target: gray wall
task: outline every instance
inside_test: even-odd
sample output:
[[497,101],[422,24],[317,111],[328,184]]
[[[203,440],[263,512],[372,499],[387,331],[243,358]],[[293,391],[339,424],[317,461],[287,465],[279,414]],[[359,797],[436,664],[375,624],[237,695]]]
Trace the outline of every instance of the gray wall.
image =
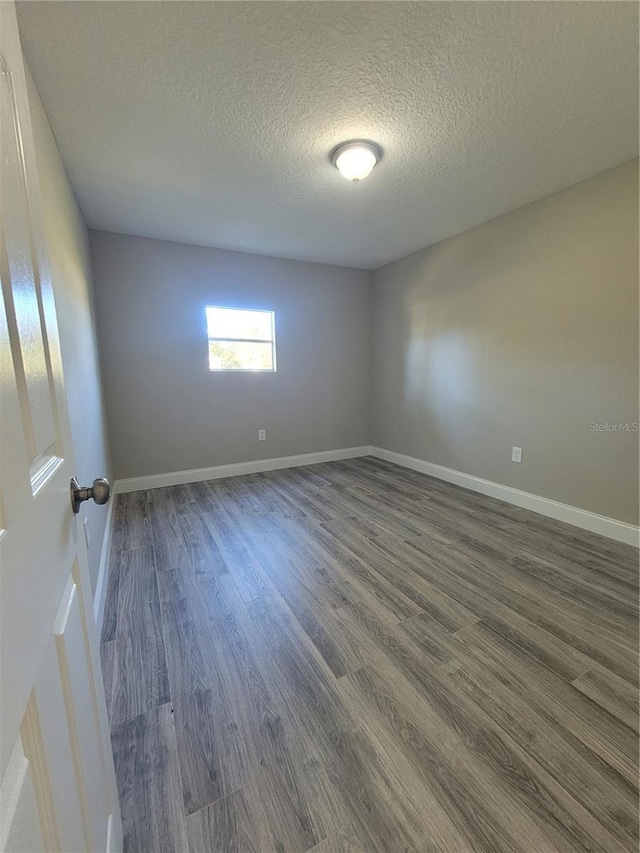
[[[90,483],[97,476],[111,477],[111,471],[94,322],[91,275],[87,227],[77,204],[40,99],[28,72],[29,96],[38,168],[43,198],[45,225],[59,328],[77,478],[84,483]],[[88,517],[91,545],[88,554],[91,582],[94,593],[98,574],[101,549],[107,515],[106,509],[87,501],[82,508],[81,517]]]
[[[371,272],[277,259],[102,232],[90,232],[91,250],[96,286],[97,311],[115,476],[123,478],[369,444],[370,382]],[[277,374],[211,373],[207,366],[206,304],[276,310]],[[258,428],[267,429],[267,442],[257,442]]]
[[[591,432],[590,423],[638,422],[638,161],[632,161],[552,196],[375,271],[374,366],[372,442],[376,445],[631,523],[638,524],[638,432]],[[512,445],[523,447],[523,464],[510,462]]]

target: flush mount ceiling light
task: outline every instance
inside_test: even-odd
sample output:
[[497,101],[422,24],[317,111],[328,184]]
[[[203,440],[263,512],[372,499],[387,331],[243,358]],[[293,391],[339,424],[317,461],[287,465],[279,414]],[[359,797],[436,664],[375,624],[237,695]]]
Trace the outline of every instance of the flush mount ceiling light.
[[373,142],[365,140],[352,140],[340,144],[331,152],[330,159],[332,163],[346,179],[351,180],[355,184],[369,175],[382,156],[382,150],[380,146]]

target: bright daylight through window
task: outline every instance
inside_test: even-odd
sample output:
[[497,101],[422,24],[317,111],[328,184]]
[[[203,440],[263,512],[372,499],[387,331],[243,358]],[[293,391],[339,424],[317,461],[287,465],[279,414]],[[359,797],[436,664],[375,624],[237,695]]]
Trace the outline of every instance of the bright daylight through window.
[[211,371],[243,370],[248,371],[276,371],[275,348],[275,313],[271,311],[249,310],[206,306],[209,353],[209,367]]

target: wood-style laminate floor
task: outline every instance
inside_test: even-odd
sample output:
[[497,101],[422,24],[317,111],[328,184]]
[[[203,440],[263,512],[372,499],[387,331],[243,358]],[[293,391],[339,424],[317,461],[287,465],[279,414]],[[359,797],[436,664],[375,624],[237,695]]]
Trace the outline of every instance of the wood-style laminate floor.
[[638,844],[638,556],[632,548],[379,460],[364,458],[118,496],[102,646],[103,664],[127,852],[358,853],[637,851]]

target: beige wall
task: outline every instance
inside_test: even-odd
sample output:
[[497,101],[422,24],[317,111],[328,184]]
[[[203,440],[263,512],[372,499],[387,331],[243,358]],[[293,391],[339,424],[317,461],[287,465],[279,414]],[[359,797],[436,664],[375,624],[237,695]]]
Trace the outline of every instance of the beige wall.
[[[371,273],[357,270],[277,259],[102,232],[90,233],[110,434],[116,477],[123,478],[369,444]],[[206,304],[276,310],[277,374],[211,373],[207,366]],[[267,429],[267,442],[257,442],[259,428]]]
[[[381,269],[375,272],[374,366],[372,442],[376,445],[628,522],[638,524],[638,432],[592,432],[590,423],[638,422],[638,161],[633,161]],[[523,464],[510,462],[512,445],[523,447]]]
[[[77,478],[83,483],[91,483],[96,476],[111,476],[110,464],[93,311],[92,290],[87,227],[77,204],[40,99],[28,72],[29,96],[38,167],[43,199],[46,232],[58,320]],[[95,591],[107,512],[105,508],[88,502],[82,505],[81,517],[88,517],[91,546],[88,553],[92,590]]]

